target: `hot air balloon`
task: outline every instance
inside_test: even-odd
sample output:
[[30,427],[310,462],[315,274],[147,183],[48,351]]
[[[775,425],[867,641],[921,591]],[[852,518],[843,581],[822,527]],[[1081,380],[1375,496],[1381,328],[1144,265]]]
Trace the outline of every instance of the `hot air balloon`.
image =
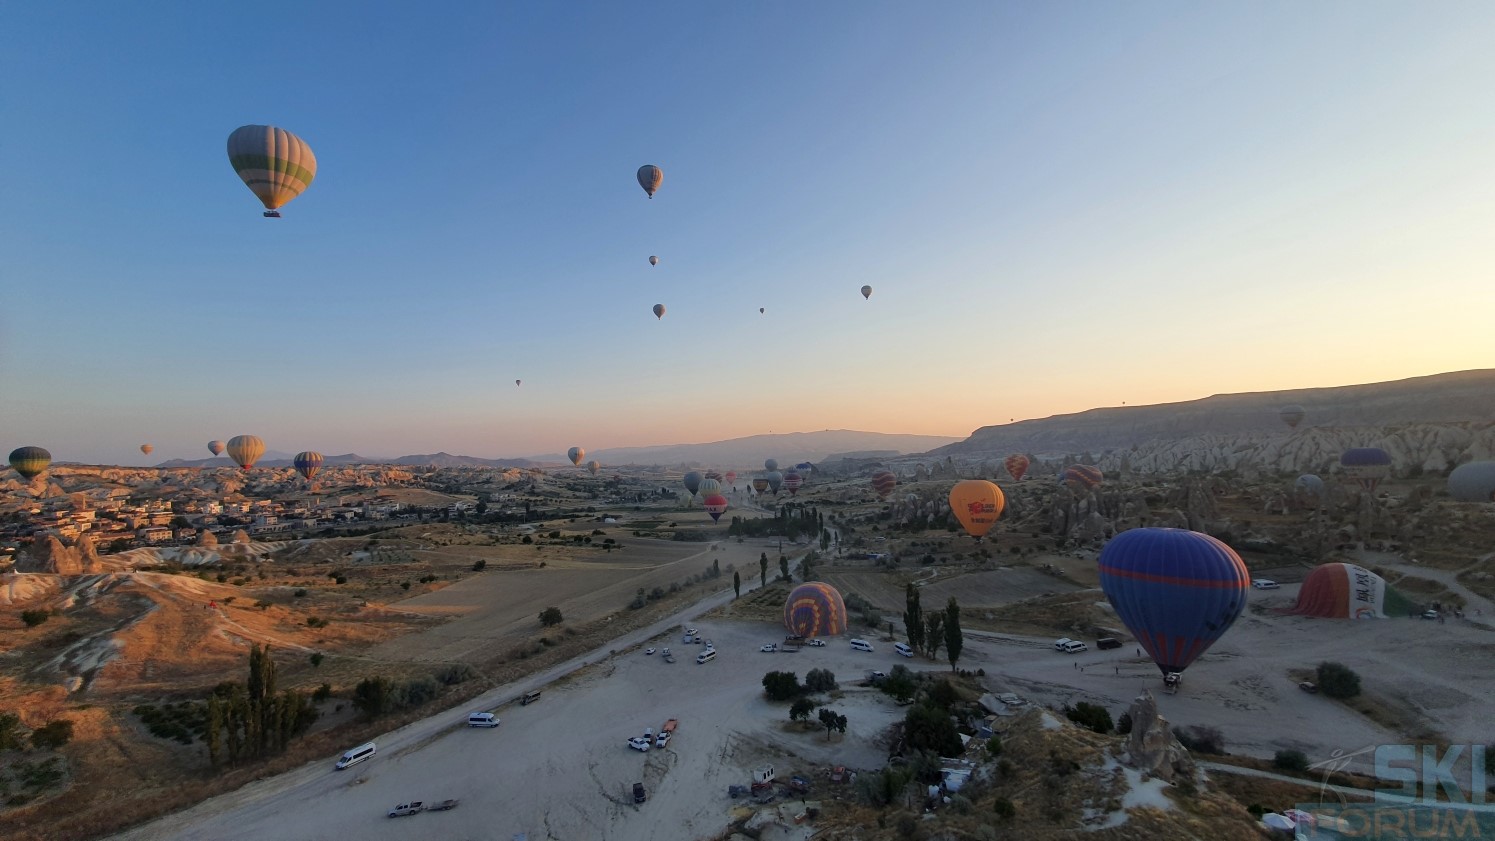
[[1316,505],[1322,501],[1325,489],[1324,483],[1319,476],[1311,474],[1305,474],[1298,477],[1294,483],[1294,492],[1304,503]]
[[1374,491],[1382,479],[1389,475],[1391,466],[1391,458],[1385,450],[1378,448],[1353,448],[1345,451],[1341,456],[1340,463],[1344,477],[1355,482],[1368,491]]
[[774,471],[778,469],[778,464],[776,459],[770,458],[765,460],[764,466],[767,471]]
[[293,467],[304,477],[310,481],[320,469],[324,459],[321,453],[310,451],[304,451],[297,454],[293,460]]
[[886,500],[896,487],[897,481],[896,474],[886,469],[876,471],[871,478],[871,482],[875,491],[881,499]]
[[765,475],[765,478],[768,482],[770,491],[776,495],[779,491],[783,483],[784,478],[782,474],[776,471],[772,471]]
[[648,259],[649,259],[649,263],[653,266],[657,266],[660,261],[660,257],[651,255]]
[[793,635],[808,638],[841,634],[847,630],[847,613],[843,597],[833,586],[822,582],[807,582],[794,588],[786,599],[784,610],[785,628]]
[[703,478],[708,479],[715,479],[719,481],[723,478],[722,474],[718,471],[714,470],[708,470],[703,473]]
[[872,294],[872,287],[869,285],[865,285],[861,287],[861,293],[864,297],[864,299],[870,299],[870,295]]
[[260,125],[246,125],[235,130],[228,138],[227,149],[231,164],[242,180],[261,201],[265,208],[264,217],[280,218],[279,208],[300,195],[313,182],[318,164],[310,147],[296,135],[276,127]]
[[587,467],[590,474],[597,475],[600,471],[600,462],[593,460],[588,462]]
[[693,496],[697,493],[703,480],[702,474],[696,471],[691,471],[684,474],[682,481],[689,493]]
[[223,442],[218,440],[213,440],[208,443],[208,448],[213,455],[216,456],[220,455],[224,452],[225,446]]
[[1461,464],[1449,473],[1447,485],[1450,494],[1455,500],[1469,502],[1486,502],[1495,500],[1495,461],[1480,461]]
[[949,495],[949,504],[952,511],[971,536],[980,539],[990,530],[1000,516],[1005,506],[1005,498],[1000,488],[988,480],[970,479],[956,483]]
[[265,444],[259,437],[251,435],[239,435],[230,439],[226,448],[231,458],[245,470],[251,469],[256,461],[265,452]]
[[765,312],[765,308],[761,307],[760,308],[759,310],[760,314],[764,314]]
[[1019,454],[1015,454],[1008,457],[1004,460],[1004,466],[1014,480],[1020,481],[1030,465],[1030,461],[1027,456]]
[[661,319],[667,310],[663,304],[655,304],[652,309],[657,318]]
[[12,451],[9,455],[9,463],[23,478],[30,480],[46,470],[51,460],[51,454],[44,448],[33,446],[23,446]]
[[662,171],[659,167],[652,165],[643,165],[637,172],[637,181],[651,199],[662,183],[663,177]]
[[154,449],[153,445],[147,443],[140,445],[140,450],[143,454],[148,455],[152,453]]
[[705,510],[712,518],[714,522],[719,522],[719,518],[728,509],[729,504],[726,498],[718,493],[704,496],[704,506]]
[[1099,468],[1088,465],[1073,465],[1063,470],[1059,480],[1077,494],[1092,490],[1103,481],[1103,473]]
[[703,498],[712,495],[719,495],[722,489],[722,485],[720,479],[706,478],[702,478],[698,485],[697,491]]
[[585,451],[582,447],[574,446],[568,449],[567,455],[568,459],[575,465],[579,466],[585,455]]
[[769,481],[765,478],[759,477],[752,480],[751,484],[754,491],[760,494],[765,493],[769,488]]
[[735,487],[735,482],[738,475],[735,471],[727,471],[724,477],[725,482],[728,486]]
[[1413,609],[1413,603],[1393,588],[1380,576],[1368,569],[1350,563],[1326,563],[1314,568],[1304,579],[1294,606],[1288,612],[1299,615],[1323,618],[1356,619],[1373,619],[1404,615]]
[[797,494],[797,490],[803,485],[804,480],[800,473],[795,470],[791,470],[784,473],[782,481],[784,488],[790,492],[792,496]]
[[523,380],[517,379],[515,381],[516,387],[521,385],[522,381]]
[[1280,419],[1284,422],[1292,429],[1296,428],[1306,415],[1305,409],[1299,405],[1294,404],[1285,406],[1279,412]]
[[1213,537],[1187,530],[1162,528],[1137,528],[1120,533],[1107,544],[1099,559],[1100,584],[1117,614],[1165,675],[1180,673],[1228,630],[1244,609],[1250,578],[1246,566],[1233,550]]
[[813,472],[814,468],[813,464],[809,462],[802,462],[795,465],[794,469],[804,475]]

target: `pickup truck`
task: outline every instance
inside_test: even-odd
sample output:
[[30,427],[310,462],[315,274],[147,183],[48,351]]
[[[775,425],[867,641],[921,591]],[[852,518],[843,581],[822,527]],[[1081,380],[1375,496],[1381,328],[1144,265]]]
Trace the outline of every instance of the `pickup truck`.
[[390,818],[414,815],[424,810],[424,804],[420,801],[399,804],[386,814]]

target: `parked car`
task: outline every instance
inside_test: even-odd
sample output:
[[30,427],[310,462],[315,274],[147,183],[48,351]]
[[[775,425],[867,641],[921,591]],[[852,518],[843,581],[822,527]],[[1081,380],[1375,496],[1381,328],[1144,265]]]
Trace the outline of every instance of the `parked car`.
[[466,720],[469,727],[482,727],[491,728],[499,726],[501,720],[491,712],[471,712]]
[[536,701],[541,697],[541,691],[532,691],[524,694],[520,700],[521,705],[527,705]]
[[1117,649],[1122,646],[1121,640],[1111,637],[1102,637],[1097,640],[1097,648],[1101,650]]
[[914,654],[913,649],[905,643],[897,642],[894,646],[895,651],[902,656],[911,658]]
[[1438,620],[1441,614],[1436,610],[1431,609],[1421,613],[1421,618],[1425,620]]
[[420,800],[408,803],[403,803],[398,805],[389,811],[387,815],[390,818],[413,815],[423,811],[424,805]]
[[646,791],[642,783],[640,782],[633,783],[633,795],[635,804],[639,804],[645,802],[647,798]]
[[1303,681],[1298,684],[1300,689],[1309,693],[1318,693],[1318,688],[1315,683],[1308,681]]
[[652,655],[656,653],[656,648],[650,647],[643,652],[647,655]]
[[770,643],[771,644],[766,644],[760,647],[760,652],[771,653],[776,652],[777,648],[776,644]]
[[628,739],[627,743],[629,747],[642,752],[647,752],[651,746],[651,740],[636,736]]
[[1060,650],[1066,653],[1074,654],[1083,652],[1089,650],[1089,646],[1084,642],[1069,640]]
[[1253,579],[1251,586],[1255,589],[1264,590],[1279,589],[1280,585],[1276,581],[1271,579],[1260,578],[1258,579]]
[[695,628],[688,628],[685,632],[686,635],[694,637],[698,634],[698,630]]
[[825,647],[825,642],[818,638],[813,638],[808,641],[807,645],[814,647]]
[[662,749],[666,747],[672,735],[670,732],[661,732],[656,736],[654,747]]

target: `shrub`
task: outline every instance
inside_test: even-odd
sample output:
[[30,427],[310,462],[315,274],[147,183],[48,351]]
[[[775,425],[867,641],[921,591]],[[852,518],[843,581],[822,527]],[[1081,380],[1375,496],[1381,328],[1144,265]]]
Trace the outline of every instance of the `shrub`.
[[308,657],[310,664],[318,668],[324,659],[324,655],[319,652],[314,652]]
[[308,591],[303,588],[299,588],[293,592],[293,596],[296,598],[303,598],[308,595]]
[[558,607],[548,607],[539,614],[539,619],[544,627],[551,627],[560,624],[563,620],[562,614]]
[[45,610],[26,610],[21,613],[22,621],[29,627],[35,627],[47,621],[50,616],[49,612]]
[[838,686],[834,674],[827,669],[812,669],[807,673],[804,684],[805,690],[811,692],[827,692],[836,690]]
[[1007,820],[1012,819],[1015,815],[1015,808],[1011,801],[1005,798],[998,797],[993,804],[995,814],[1001,819]]
[[1130,733],[1132,729],[1132,720],[1129,712],[1125,712],[1116,720],[1116,732],[1120,735],[1126,735]]
[[529,535],[525,535],[522,539],[522,543],[527,545],[533,543],[533,538]]
[[482,571],[486,568],[487,560],[481,559],[474,562],[472,569],[475,573]]
[[1113,724],[1110,714],[1103,706],[1086,702],[1081,702],[1073,706],[1067,706],[1065,710],[1066,716],[1072,721],[1097,733],[1104,734],[1111,732]]
[[408,581],[405,581],[400,584],[402,590],[408,591],[412,585],[412,582]]
[[1223,735],[1219,729],[1205,726],[1192,726],[1187,728],[1175,728],[1175,736],[1183,746],[1192,751],[1205,754],[1225,755]]
[[32,732],[31,739],[34,746],[40,749],[57,749],[68,743],[73,736],[74,726],[70,720],[57,719]]
[[784,701],[792,699],[802,694],[803,690],[799,683],[797,676],[794,672],[773,671],[765,674],[762,681],[766,696],[772,701]]
[[1307,771],[1309,763],[1307,757],[1302,751],[1294,750],[1278,750],[1274,756],[1273,761],[1273,767],[1281,770],[1294,771]]
[[1322,693],[1335,699],[1347,699],[1359,695],[1361,691],[1359,676],[1349,668],[1337,662],[1322,662],[1317,669],[1317,682]]
[[990,757],[996,757],[1000,755],[1002,750],[1002,746],[1000,738],[994,734],[986,743],[986,749]]
[[324,701],[331,697],[332,691],[332,687],[327,683],[323,683],[312,693],[312,699],[319,702]]
[[335,583],[341,585],[346,583],[348,579],[344,574],[337,574],[334,579]]

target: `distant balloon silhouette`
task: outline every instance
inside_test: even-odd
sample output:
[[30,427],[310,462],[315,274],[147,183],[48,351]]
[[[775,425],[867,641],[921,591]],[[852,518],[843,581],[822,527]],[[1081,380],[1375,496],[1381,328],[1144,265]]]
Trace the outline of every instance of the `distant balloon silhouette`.
[[661,319],[667,310],[663,304],[655,304],[652,309],[657,318]]
[[23,446],[12,451],[9,455],[9,465],[24,478],[28,480],[32,479],[46,470],[52,458],[50,453],[44,448],[33,446]]
[[591,475],[597,475],[600,471],[600,462],[593,460],[588,462],[587,467],[588,470]]
[[768,482],[771,492],[776,495],[783,484],[784,478],[782,474],[776,471],[768,473],[765,477]]
[[695,471],[691,471],[684,474],[682,481],[687,490],[691,496],[695,495],[699,489],[704,478],[700,472]]
[[734,471],[727,471],[724,477],[724,482],[729,486],[735,486],[735,482],[738,474]]
[[1004,466],[1014,480],[1020,481],[1030,465],[1030,461],[1027,456],[1019,454],[1015,454],[1008,457],[1004,460]]
[[1286,423],[1291,429],[1295,429],[1306,415],[1305,409],[1299,405],[1294,404],[1283,407],[1280,411],[1279,415],[1282,421]]
[[259,437],[251,435],[239,435],[230,439],[226,448],[229,455],[243,470],[250,470],[265,450],[265,444]]
[[568,459],[575,465],[579,466],[585,455],[585,451],[582,447],[574,446],[568,449],[567,455]]
[[759,310],[760,314],[764,314],[765,312],[765,308],[761,307],[760,308]]
[[1294,492],[1304,502],[1316,505],[1322,501],[1325,488],[1324,482],[1319,476],[1311,474],[1302,474],[1294,481]]
[[863,285],[860,290],[864,297],[864,299],[870,299],[870,295],[872,294],[872,287],[869,285]]
[[154,449],[153,445],[147,443],[140,445],[140,450],[143,454],[148,455],[152,453]]
[[770,458],[765,460],[764,465],[766,470],[770,471],[774,471],[778,469],[778,464],[776,459]]
[[657,256],[652,256],[648,257],[650,265],[657,266],[661,259]]
[[520,386],[523,380],[517,379],[515,381],[516,386]]
[[662,170],[658,167],[653,165],[643,165],[637,172],[637,181],[651,199],[662,184],[663,176]]
[[213,440],[208,443],[208,448],[213,455],[216,456],[220,455],[224,452],[225,446],[223,442],[218,440]]
[[309,480],[313,478],[320,469],[324,460],[322,454],[312,451],[304,451],[297,454],[293,460],[293,466],[303,477]]
[[881,499],[886,500],[896,487],[897,481],[896,475],[888,470],[884,469],[874,472],[871,478],[871,482],[875,491]]

